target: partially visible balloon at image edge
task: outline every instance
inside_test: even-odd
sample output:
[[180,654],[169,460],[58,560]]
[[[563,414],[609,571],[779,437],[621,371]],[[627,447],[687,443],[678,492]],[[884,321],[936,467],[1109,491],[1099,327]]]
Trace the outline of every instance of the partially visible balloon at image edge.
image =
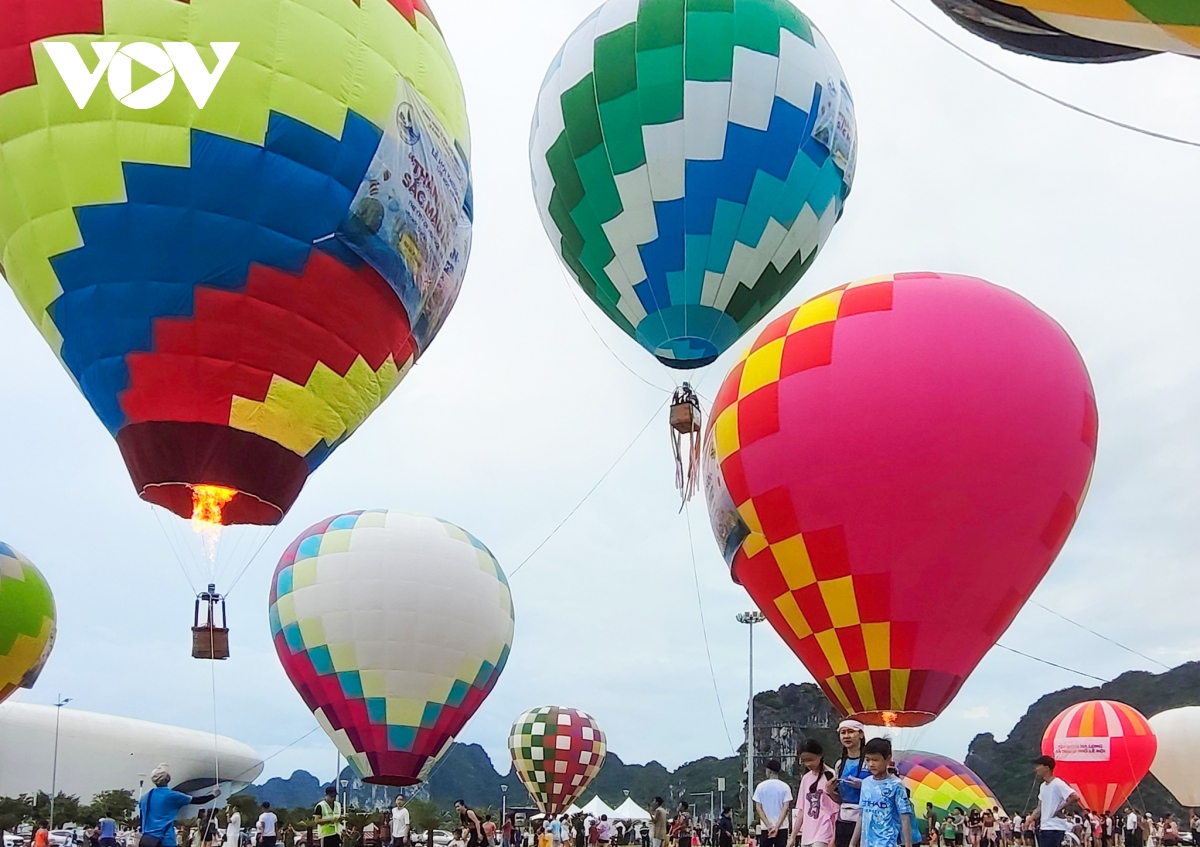
[[9,545],[0,541],[0,703],[20,688],[32,688],[43,669],[53,649],[57,630],[57,613],[53,595],[43,575],[32,563]]
[[[473,212],[468,121],[459,74],[426,0],[358,0],[341,3],[223,0],[10,0],[0,5],[0,29],[6,37],[0,82],[0,269],[21,305],[115,441],[139,496],[189,519],[207,488],[226,498],[212,517],[222,524],[277,524],[291,507],[308,478],[392,392],[433,340],[458,296],[469,253]],[[125,95],[116,77],[134,61],[171,71]],[[65,83],[72,65],[97,68],[91,93]],[[212,90],[197,85],[197,70],[211,73]]]

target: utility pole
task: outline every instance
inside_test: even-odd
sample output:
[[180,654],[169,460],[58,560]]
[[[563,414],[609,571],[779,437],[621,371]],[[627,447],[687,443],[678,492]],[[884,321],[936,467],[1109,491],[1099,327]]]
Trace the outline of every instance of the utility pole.
[[52,772],[52,787],[50,799],[49,828],[53,832],[55,824],[55,800],[57,792],[56,787],[57,765],[57,761],[59,741],[59,733],[61,713],[61,708],[71,701],[72,697],[64,699],[60,693],[57,701],[54,705],[56,708],[56,722]]
[[752,797],[754,789],[754,721],[753,713],[754,707],[753,658],[753,626],[767,619],[758,610],[749,612],[739,613],[735,618],[741,623],[749,625],[749,692],[747,726],[747,822],[748,833],[753,831],[754,815],[753,801]]

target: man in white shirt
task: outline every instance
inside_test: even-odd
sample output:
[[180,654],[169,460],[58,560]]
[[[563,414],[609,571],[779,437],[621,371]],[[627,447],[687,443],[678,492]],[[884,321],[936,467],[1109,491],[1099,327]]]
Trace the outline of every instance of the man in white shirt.
[[411,823],[409,810],[404,806],[403,799],[398,796],[395,801],[395,805],[391,813],[392,847],[405,847],[408,843]]
[[261,847],[275,847],[277,839],[277,816],[271,811],[270,802],[264,802],[262,806],[264,810],[258,819],[256,826]]
[[1140,841],[1141,827],[1140,817],[1129,807],[1127,807],[1124,828],[1125,833],[1124,838],[1125,847],[1141,847]]
[[1073,823],[1066,815],[1066,809],[1080,800],[1078,794],[1063,780],[1054,776],[1055,760],[1049,756],[1041,756],[1034,760],[1035,771],[1040,781],[1038,802],[1030,817],[1040,824],[1037,834],[1037,847],[1062,847],[1067,834],[1073,830]]
[[753,800],[758,818],[760,822],[758,843],[760,847],[783,847],[787,844],[790,825],[790,812],[793,802],[792,789],[779,778],[781,763],[776,759],[767,760],[765,767],[767,778],[756,787],[753,794]]

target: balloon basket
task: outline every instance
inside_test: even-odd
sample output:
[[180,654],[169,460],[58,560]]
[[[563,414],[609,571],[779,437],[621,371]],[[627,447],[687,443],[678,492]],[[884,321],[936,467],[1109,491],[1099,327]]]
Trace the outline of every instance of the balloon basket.
[[[198,595],[195,603],[194,624],[192,630],[192,658],[204,660],[224,660],[230,657],[229,638],[229,630],[226,625],[224,598],[216,593],[215,585],[209,584],[208,591]],[[202,622],[202,607],[207,609],[206,619]],[[217,607],[220,611],[218,625]]]

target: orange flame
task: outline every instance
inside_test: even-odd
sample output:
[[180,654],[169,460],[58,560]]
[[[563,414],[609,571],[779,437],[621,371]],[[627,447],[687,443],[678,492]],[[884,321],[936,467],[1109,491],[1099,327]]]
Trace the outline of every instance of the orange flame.
[[212,485],[196,485],[192,487],[193,506],[192,521],[193,529],[198,532],[203,532],[208,527],[215,526],[220,527],[223,523],[223,508],[238,494],[235,490],[220,486]]
[[885,727],[891,727],[895,726],[898,716],[894,711],[883,711],[881,717]]

